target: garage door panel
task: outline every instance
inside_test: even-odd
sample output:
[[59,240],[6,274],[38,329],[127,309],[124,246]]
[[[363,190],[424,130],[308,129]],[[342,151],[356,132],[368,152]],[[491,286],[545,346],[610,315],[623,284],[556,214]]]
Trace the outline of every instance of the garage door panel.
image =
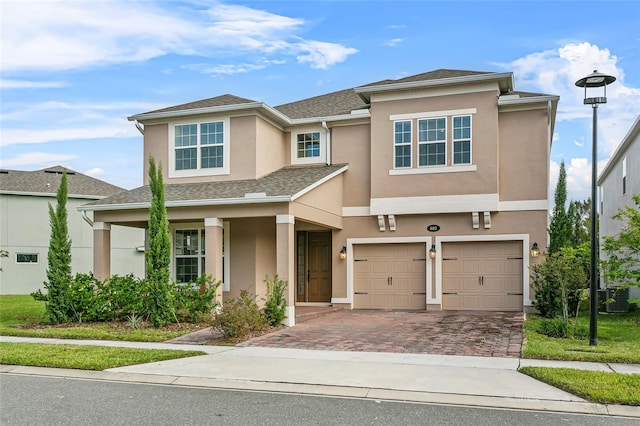
[[[459,242],[443,243],[442,250],[444,258],[456,258],[451,260],[443,260],[442,266],[443,300],[443,309],[514,310],[522,310],[523,275],[522,264],[522,241],[493,241],[491,242]],[[447,295],[443,293],[459,293],[455,295]]]
[[[426,309],[426,243],[397,243],[393,244],[354,245],[354,259],[359,260],[355,263],[354,272],[354,290],[369,293],[364,297],[354,297],[354,308],[387,309]],[[368,264],[371,266],[358,268],[359,264]],[[367,279],[370,284],[363,284]],[[422,293],[417,296],[413,293]]]

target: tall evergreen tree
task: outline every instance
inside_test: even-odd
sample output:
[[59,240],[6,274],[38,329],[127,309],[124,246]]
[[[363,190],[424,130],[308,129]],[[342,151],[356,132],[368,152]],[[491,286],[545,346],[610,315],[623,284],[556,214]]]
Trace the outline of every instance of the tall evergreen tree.
[[560,248],[570,246],[572,230],[571,222],[566,209],[567,192],[566,187],[566,173],[564,161],[561,162],[559,177],[555,191],[554,208],[550,223],[549,230],[550,242],[548,252],[550,254],[557,252]]
[[583,201],[571,201],[569,207],[567,215],[568,215],[571,227],[571,244],[573,247],[577,247],[582,244],[590,242],[590,235],[591,231],[590,226],[590,218],[591,214],[590,210],[591,200],[589,199]]
[[56,323],[68,322],[73,310],[70,299],[71,271],[71,240],[68,233],[67,210],[66,206],[68,190],[67,173],[63,171],[60,184],[56,196],[56,206],[55,211],[50,203],[48,204],[51,232],[48,254],[48,267],[46,272],[47,280],[44,284],[47,293],[45,303],[45,310],[50,320]]
[[149,160],[149,174],[151,197],[151,203],[149,213],[149,249],[145,251],[146,271],[146,276],[149,288],[149,307],[152,324],[157,327],[170,323],[175,318],[172,288],[170,280],[170,238],[165,201],[165,190],[162,175],[161,165],[156,166],[155,160],[152,156]]

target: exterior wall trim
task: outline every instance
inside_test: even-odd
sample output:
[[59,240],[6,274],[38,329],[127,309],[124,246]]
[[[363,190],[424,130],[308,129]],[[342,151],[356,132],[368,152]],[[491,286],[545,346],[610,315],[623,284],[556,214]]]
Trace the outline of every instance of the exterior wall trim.
[[93,226],[93,230],[103,230],[107,231],[111,230],[111,225],[110,223],[102,222],[94,222]]
[[427,118],[439,118],[444,116],[465,115],[469,115],[478,113],[476,108],[468,108],[466,109],[447,110],[439,111],[420,112],[414,113],[398,114],[394,114],[389,116],[389,120],[393,121],[398,120],[422,119]]
[[437,253],[435,263],[435,279],[436,291],[434,303],[438,304],[442,304],[442,243],[453,242],[473,242],[496,241],[522,241],[523,257],[523,269],[522,273],[523,281],[523,306],[532,306],[532,300],[530,299],[529,280],[529,240],[530,242],[529,234],[498,234],[496,235],[471,235],[449,236],[435,236],[435,244]]
[[426,266],[426,281],[425,283],[427,295],[426,304],[434,303],[431,292],[432,284],[431,275],[432,267],[432,263],[429,258],[427,252],[432,243],[432,237],[428,236],[421,237],[383,237],[361,238],[347,238],[347,262],[346,266],[347,282],[347,296],[344,298],[332,298],[330,302],[334,303],[349,304],[351,309],[353,309],[354,297],[354,245],[363,244],[377,244],[400,243],[425,243],[425,255],[427,259]]
[[278,214],[280,215],[276,215],[276,224],[295,224],[295,216],[287,214]]
[[549,206],[548,200],[545,199],[541,200],[529,200],[507,201],[503,201],[499,202],[498,211],[523,211],[542,210],[547,211]]
[[344,173],[348,169],[348,165],[345,166],[325,177],[319,180],[295,194],[290,197],[290,201],[294,201],[298,198],[306,194],[316,188],[340,174]]
[[354,207],[356,206],[352,207],[343,207],[342,210],[342,216],[345,217],[364,217],[369,216],[371,215],[369,206],[362,206]]
[[445,173],[468,172],[474,172],[478,169],[476,165],[454,165],[450,166],[424,166],[416,168],[392,169],[388,172],[390,176],[401,175],[431,174],[438,173]]
[[474,194],[442,196],[410,197],[372,198],[370,207],[372,215],[389,214],[425,214],[448,213],[457,213],[479,211],[498,211],[499,197],[497,193],[495,194]]

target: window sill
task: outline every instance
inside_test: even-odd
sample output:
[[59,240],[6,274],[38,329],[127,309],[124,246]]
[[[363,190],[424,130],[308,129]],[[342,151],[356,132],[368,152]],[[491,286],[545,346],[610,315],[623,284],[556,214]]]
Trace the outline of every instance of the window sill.
[[406,175],[426,174],[445,173],[468,172],[473,172],[477,170],[477,165],[462,165],[458,166],[430,167],[415,168],[399,169],[393,169],[389,170],[389,176]]

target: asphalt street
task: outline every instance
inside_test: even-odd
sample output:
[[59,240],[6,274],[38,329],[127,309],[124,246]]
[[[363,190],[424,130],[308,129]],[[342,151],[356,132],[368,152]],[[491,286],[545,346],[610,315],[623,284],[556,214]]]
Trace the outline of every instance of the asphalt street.
[[18,425],[260,425],[463,425],[485,426],[514,425],[532,426],[557,425],[638,425],[637,419],[606,416],[444,405],[277,393],[236,391],[176,386],[128,383],[66,378],[17,375],[5,373],[0,375],[0,422],[3,426]]

